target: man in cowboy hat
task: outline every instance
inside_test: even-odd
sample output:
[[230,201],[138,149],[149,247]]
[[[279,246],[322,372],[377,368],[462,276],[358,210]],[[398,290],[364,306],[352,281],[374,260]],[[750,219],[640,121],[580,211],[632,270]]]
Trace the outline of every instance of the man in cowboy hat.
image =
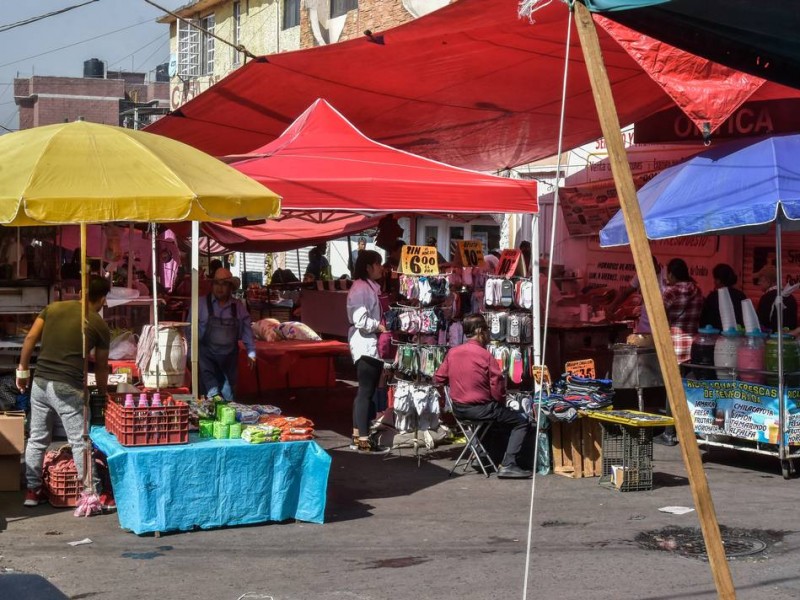
[[244,303],[231,296],[238,289],[240,282],[227,268],[217,268],[212,280],[212,292],[204,297],[199,303],[199,375],[201,392],[208,397],[220,396],[226,400],[231,400],[236,386],[239,347],[237,342],[242,341],[247,350],[250,369],[255,367],[256,353],[250,315]]

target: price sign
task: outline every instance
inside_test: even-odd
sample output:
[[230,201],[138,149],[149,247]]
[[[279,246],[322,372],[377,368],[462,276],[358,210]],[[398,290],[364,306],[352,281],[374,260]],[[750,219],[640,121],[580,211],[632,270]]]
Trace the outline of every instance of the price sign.
[[595,365],[593,359],[583,359],[581,360],[570,361],[565,364],[565,372],[581,377],[595,379]]
[[506,249],[502,251],[498,264],[496,272],[497,275],[509,278],[515,274],[518,268],[521,258],[521,252],[517,249]]
[[531,368],[533,378],[536,384],[540,385],[543,383],[550,387],[551,383],[551,379],[548,367],[539,365],[533,365]]
[[435,275],[439,273],[437,253],[436,247],[430,246],[422,246],[404,245],[402,248],[400,270],[403,274],[418,275]]
[[479,240],[458,240],[458,249],[461,259],[462,266],[469,267],[482,266],[484,262],[482,242]]

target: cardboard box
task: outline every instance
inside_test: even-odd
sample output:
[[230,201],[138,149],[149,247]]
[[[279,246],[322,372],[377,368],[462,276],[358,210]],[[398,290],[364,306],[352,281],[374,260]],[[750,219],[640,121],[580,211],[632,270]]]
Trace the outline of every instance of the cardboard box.
[[611,481],[616,489],[622,489],[623,485],[627,483],[629,486],[639,484],[639,474],[637,469],[629,467],[624,467],[620,465],[611,465],[612,474]]
[[25,416],[23,411],[9,411],[7,412],[0,412],[0,456],[9,456],[14,455],[18,457],[24,452],[24,422]]
[[15,455],[11,456],[0,456],[0,492],[11,491],[19,491],[21,487],[20,485],[21,477],[21,459],[20,455]]

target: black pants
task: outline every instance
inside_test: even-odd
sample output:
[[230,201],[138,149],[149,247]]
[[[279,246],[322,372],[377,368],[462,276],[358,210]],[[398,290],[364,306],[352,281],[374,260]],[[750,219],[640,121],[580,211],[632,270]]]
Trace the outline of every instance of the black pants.
[[477,421],[489,421],[512,427],[502,464],[504,466],[509,466],[517,464],[517,456],[521,450],[526,436],[530,430],[530,425],[526,416],[518,411],[512,410],[493,400],[484,404],[466,404],[454,403],[453,408],[456,418]]
[[383,362],[377,359],[363,356],[356,363],[358,389],[353,407],[353,428],[358,430],[359,436],[366,437],[369,433],[369,421],[370,407],[383,370]]

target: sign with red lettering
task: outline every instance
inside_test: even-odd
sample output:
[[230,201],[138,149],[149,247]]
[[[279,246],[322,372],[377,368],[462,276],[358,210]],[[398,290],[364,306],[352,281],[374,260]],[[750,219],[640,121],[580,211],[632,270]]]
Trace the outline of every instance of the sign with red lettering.
[[565,372],[574,375],[581,377],[595,379],[595,364],[593,359],[582,359],[580,360],[576,360],[565,363]]
[[524,263],[521,259],[522,256],[520,250],[516,249],[506,249],[502,251],[497,268],[496,273],[498,275],[507,278],[514,276],[521,264],[524,276]]
[[459,240],[457,243],[462,266],[469,267],[482,266],[484,263],[484,259],[482,242],[479,240]]
[[[711,134],[711,139],[720,139],[794,132],[800,130],[800,99],[783,99],[757,102],[747,102],[738,109]],[[634,140],[636,144],[698,140],[702,138],[702,134],[691,120],[679,108],[659,112],[635,124]]]

